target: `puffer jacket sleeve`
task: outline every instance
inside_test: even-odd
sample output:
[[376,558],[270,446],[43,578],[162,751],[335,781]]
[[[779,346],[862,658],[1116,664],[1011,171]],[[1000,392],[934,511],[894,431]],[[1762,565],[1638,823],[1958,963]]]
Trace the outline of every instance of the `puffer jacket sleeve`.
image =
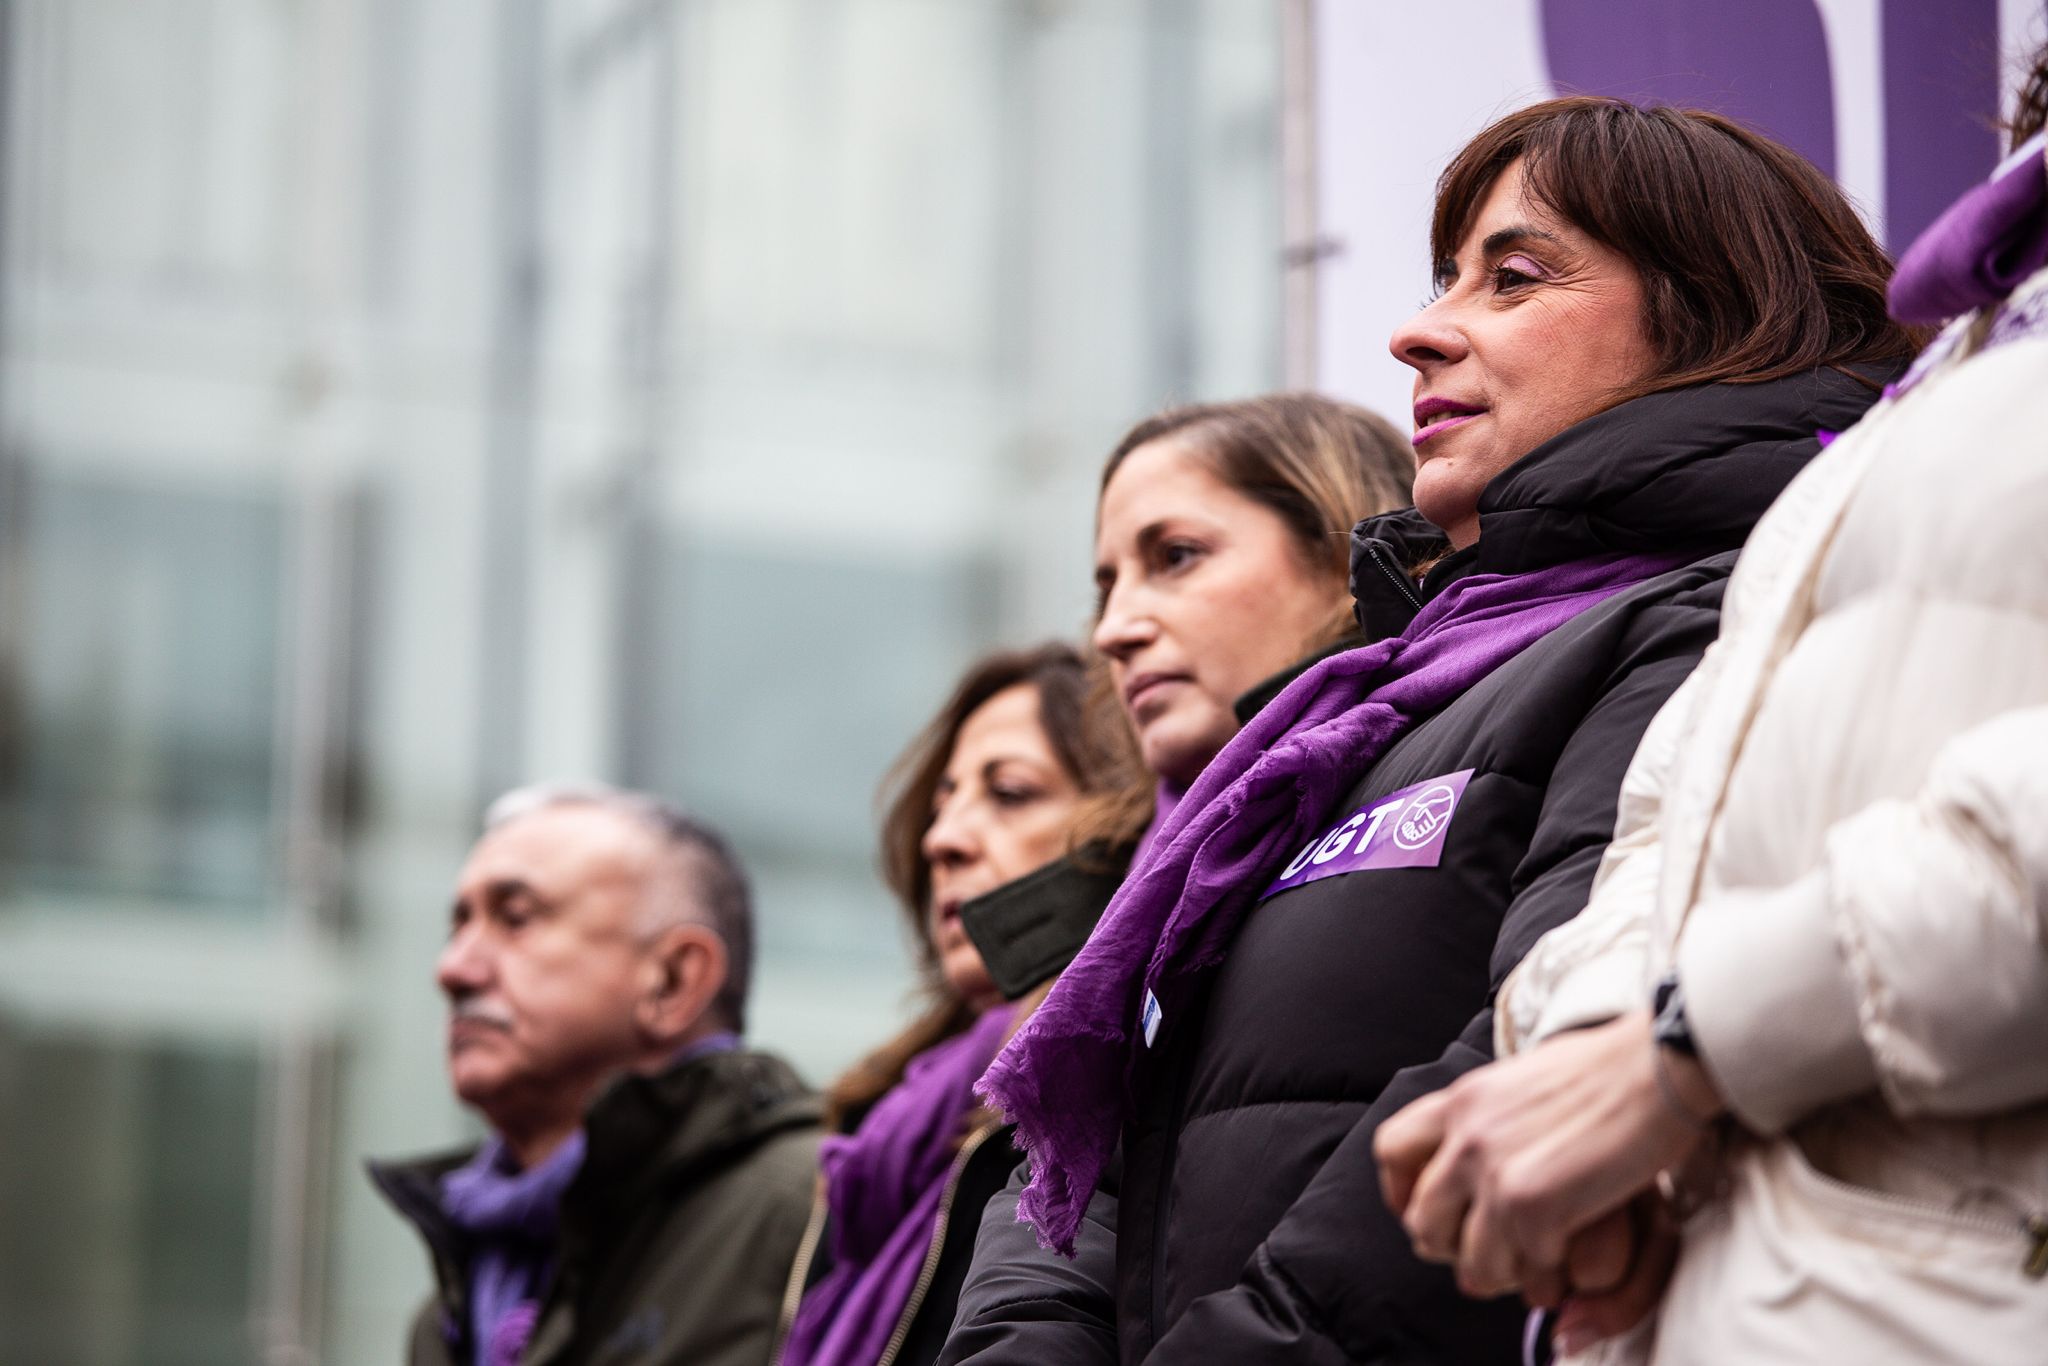
[[1543,936],[1508,977],[1497,995],[1494,1044],[1497,1055],[1506,1056],[1561,1032],[1604,1021],[1642,1005],[1650,971],[1653,918],[1663,862],[1659,824],[1665,796],[1695,704],[1715,669],[1712,651],[1652,720],[1621,784],[1614,837],[1602,857],[1586,910]]
[[1044,1366],[1048,1363],[1077,1366],[1115,1366],[1118,1360],[1114,1290],[1117,1201],[1114,1181],[1120,1168],[1114,1162],[1102,1188],[1097,1190],[1077,1233],[1072,1261],[1040,1247],[1033,1228],[1017,1219],[1017,1200],[1029,1178],[1028,1166],[1019,1165],[1008,1186],[985,1206],[971,1266],[961,1292],[952,1330],[939,1360],[940,1366]]
[[[1162,1366],[1362,1362],[1379,1366],[1438,1361],[1501,1361],[1502,1344],[1518,1342],[1526,1311],[1515,1297],[1477,1303],[1459,1294],[1449,1270],[1416,1259],[1408,1236],[1381,1196],[1372,1140],[1379,1124],[1410,1102],[1493,1060],[1494,1011],[1488,1007],[1436,1060],[1399,1072],[1343,1139],[1228,1289],[1200,1298],[1159,1340],[1146,1361]],[[1533,837],[1514,879],[1491,958],[1496,989],[1541,936],[1585,908],[1595,874],[1614,832],[1622,780],[1648,727],[1700,662],[1715,633],[1730,555],[1697,570],[1704,580],[1643,611],[1620,652],[1615,669],[1560,754],[1548,778]]]
[[1948,741],[1913,799],[1876,802],[1833,826],[1820,867],[1788,887],[1716,901],[1694,909],[1678,946],[1677,965],[1702,1057],[1737,1117],[1759,1133],[1776,1133],[1823,1105],[1878,1087],[1896,1113],[1959,1117],[2005,1111],[2048,1097],[2048,705],[2009,711]]

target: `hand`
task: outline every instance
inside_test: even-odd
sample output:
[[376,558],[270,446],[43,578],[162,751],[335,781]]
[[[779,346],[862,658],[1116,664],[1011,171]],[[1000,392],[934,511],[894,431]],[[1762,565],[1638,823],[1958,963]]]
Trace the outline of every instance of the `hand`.
[[[1639,1324],[1659,1303],[1675,1267],[1679,1245],[1678,1227],[1662,1197],[1653,1192],[1638,1196],[1628,1205],[1574,1237],[1568,1260],[1574,1284],[1555,1323],[1554,1341],[1559,1354],[1577,1354],[1598,1342],[1621,1335]],[[1580,1278],[1580,1244],[1588,1234],[1619,1225],[1626,1229],[1630,1256],[1623,1274],[1616,1280],[1596,1285]]]
[[[1702,1128],[1675,1113],[1659,1089],[1655,1068],[1659,1062],[1648,1012],[1636,1012],[1611,1023],[1558,1036],[1529,1052],[1485,1067],[1404,1109],[1380,1127],[1375,1142],[1384,1193],[1424,1258],[1456,1264],[1461,1287],[1474,1296],[1491,1296],[1528,1285],[1550,1295],[1569,1284],[1565,1253],[1572,1237],[1650,1188],[1658,1172],[1682,1161],[1702,1138]],[[1703,1068],[1666,1050],[1663,1061],[1684,1105],[1702,1121],[1723,1108]]]
[[1577,1353],[1602,1340],[1621,1335],[1639,1324],[1657,1305],[1675,1267],[1679,1242],[1677,1223],[1661,1193],[1639,1195],[1628,1204],[1582,1229],[1568,1243],[1563,1274],[1535,1273],[1523,1284],[1524,1297],[1532,1307],[1560,1310],[1554,1322],[1554,1341],[1560,1354]]
[[1525,1300],[1533,1308],[1558,1309],[1569,1297],[1601,1294],[1618,1288],[1634,1269],[1639,1240],[1632,1203],[1574,1233],[1566,1248],[1564,1267],[1558,1271],[1533,1270],[1520,1286]]

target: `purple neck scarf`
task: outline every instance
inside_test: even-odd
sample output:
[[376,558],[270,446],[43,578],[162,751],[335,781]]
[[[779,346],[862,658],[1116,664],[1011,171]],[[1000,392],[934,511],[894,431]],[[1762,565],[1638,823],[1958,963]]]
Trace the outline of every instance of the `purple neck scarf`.
[[2048,264],[2048,162],[2043,162],[2048,135],[2038,135],[2009,155],[1987,181],[1964,194],[1916,239],[1900,259],[1889,289],[1889,309],[1894,318],[1911,323],[1937,323],[2004,299],[2019,283]]
[[937,1230],[939,1208],[956,1155],[964,1118],[974,1106],[973,1085],[995,1054],[1010,1025],[1015,1007],[1006,1004],[987,1011],[970,1029],[925,1051],[909,1063],[902,1081],[875,1104],[853,1135],[826,1138],[819,1153],[832,1221],[833,1269],[804,1296],[778,1366],[870,1366],[880,1358],[918,1282]]
[[1552,630],[1614,594],[1684,561],[1678,557],[1606,557],[1514,576],[1476,575],[1461,579],[1426,605],[1402,635],[1334,656],[1313,666],[1256,715],[1202,772],[1110,904],[1099,926],[1032,1018],[995,1060],[976,1090],[1015,1122],[1034,1171],[1018,1207],[1045,1245],[1066,1255],[1128,1112],[1139,1037],[1170,1026],[1194,976],[1220,962],[1246,913],[1271,876],[1325,820],[1329,810],[1398,737]]
[[671,1069],[704,1056],[734,1051],[741,1047],[743,1041],[736,1032],[724,1031],[708,1035],[678,1050],[666,1066]]
[[1170,783],[1163,779],[1157,785],[1154,817],[1142,833],[1134,850],[1132,860],[1132,867],[1141,865],[1149,855],[1159,835],[1187,794],[1188,789]]
[[[474,1243],[469,1272],[470,1318],[475,1366],[515,1366],[539,1323],[539,1293],[554,1264],[561,1198],[583,1164],[587,1134],[580,1127],[553,1153],[532,1169],[517,1171],[503,1139],[493,1135],[468,1164],[446,1175],[440,1184],[443,1211]],[[742,1044],[737,1033],[719,1031],[678,1050],[667,1065],[671,1068],[703,1056],[735,1050]]]
[[583,1163],[586,1136],[579,1128],[541,1163],[523,1172],[512,1168],[510,1155],[501,1139],[492,1136],[471,1162],[442,1178],[441,1191],[444,1213],[475,1243],[469,1271],[470,1316],[475,1366],[514,1366],[530,1338],[538,1318],[540,1288],[553,1266],[561,1197]]

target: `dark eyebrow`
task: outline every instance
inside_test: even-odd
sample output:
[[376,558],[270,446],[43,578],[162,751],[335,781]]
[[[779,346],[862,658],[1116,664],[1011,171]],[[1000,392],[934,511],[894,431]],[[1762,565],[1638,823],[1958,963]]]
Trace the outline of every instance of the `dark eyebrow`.
[[[1150,553],[1167,534],[1168,518],[1150,523],[1139,532],[1136,539],[1138,550],[1141,556]],[[1107,564],[1098,564],[1095,571],[1095,581],[1099,589],[1105,589],[1115,575],[1114,567]]]
[[1027,755],[1019,754],[1002,754],[984,763],[982,770],[982,777],[985,784],[992,784],[1000,771],[1007,765],[1017,765],[1027,767],[1035,767],[1036,761]]
[[1149,553],[1153,549],[1167,536],[1168,519],[1163,519],[1149,524],[1140,531],[1137,537],[1137,545],[1141,554]]
[[[1480,242],[1481,257],[1491,257],[1523,241],[1539,241],[1563,246],[1562,239],[1555,234],[1526,224],[1515,224],[1496,230]],[[1459,271],[1455,257],[1448,257],[1435,264],[1432,280],[1442,289],[1456,282]]]
[[1555,234],[1527,225],[1511,225],[1489,234],[1481,243],[1481,255],[1490,256],[1526,240],[1535,240],[1553,244],[1561,244],[1561,239]]

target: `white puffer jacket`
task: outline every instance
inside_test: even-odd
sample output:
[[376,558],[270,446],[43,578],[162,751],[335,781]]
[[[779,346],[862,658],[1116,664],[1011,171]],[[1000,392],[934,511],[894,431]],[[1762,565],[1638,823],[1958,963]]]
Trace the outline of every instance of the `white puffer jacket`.
[[1620,1363],[2048,1362],[2048,801],[2048,270],[2026,281],[1997,316],[1961,320],[1937,341],[1905,393],[1880,405],[1809,467],[1758,527],[1730,584],[1718,644],[1649,730],[1624,787],[1619,828],[1586,913],[1542,940],[1502,989],[1497,1045],[1504,1055],[1564,1029],[1646,1006],[1651,985],[1675,960],[1703,1059],[1750,1138],[1729,1148],[1721,1191],[1687,1224],[1680,1264],[1657,1320],[1587,1359]]

